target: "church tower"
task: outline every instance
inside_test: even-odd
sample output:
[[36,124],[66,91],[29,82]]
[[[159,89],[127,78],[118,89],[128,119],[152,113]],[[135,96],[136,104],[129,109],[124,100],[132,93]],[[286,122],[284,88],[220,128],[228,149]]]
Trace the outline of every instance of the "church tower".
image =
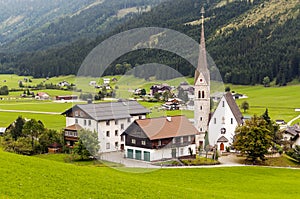
[[199,137],[197,141],[197,145],[202,145],[201,140],[204,140],[203,136],[206,131],[208,131],[208,126],[210,110],[210,74],[208,68],[207,60],[205,43],[204,24],[204,9],[203,7],[201,11],[202,17],[202,23],[201,36],[199,50],[198,66],[195,72],[194,81],[194,89],[195,87],[194,94],[194,124],[196,128],[203,135]]

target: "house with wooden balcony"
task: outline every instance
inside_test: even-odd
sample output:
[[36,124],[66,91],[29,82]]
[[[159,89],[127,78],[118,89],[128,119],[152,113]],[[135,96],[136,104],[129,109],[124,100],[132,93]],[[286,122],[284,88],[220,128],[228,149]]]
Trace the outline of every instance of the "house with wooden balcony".
[[96,131],[98,135],[98,140],[100,143],[100,152],[104,153],[109,152],[124,150],[124,137],[121,136],[122,132],[136,119],[144,119],[150,111],[141,105],[136,101],[120,101],[116,102],[106,102],[94,104],[93,103],[85,104],[78,104],[67,110],[62,114],[66,116],[66,126],[64,136],[65,141],[69,146],[73,146],[76,141],[78,141],[78,131],[81,129],[86,129],[92,131]]
[[125,154],[127,158],[146,161],[154,161],[158,160],[175,158],[185,156],[196,153],[196,147],[195,138],[199,133],[197,130],[189,121],[185,116],[175,116],[171,117],[165,117],[146,119],[140,119],[136,120],[124,131],[122,135],[125,135]]

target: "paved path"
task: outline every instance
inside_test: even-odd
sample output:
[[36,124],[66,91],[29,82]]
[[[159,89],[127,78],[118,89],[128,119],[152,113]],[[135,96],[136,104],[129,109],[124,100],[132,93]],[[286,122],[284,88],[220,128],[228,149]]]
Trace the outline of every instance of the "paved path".
[[[112,153],[108,153],[102,154],[101,159],[108,161],[122,164],[126,167],[133,168],[162,168],[160,167],[161,166],[152,165],[151,163],[143,161],[131,159],[124,158],[124,153],[122,152],[110,152]],[[231,155],[219,157],[219,161],[222,163],[219,165],[213,165],[193,166],[186,166],[162,167],[163,168],[169,168],[167,169],[178,168],[206,168],[225,167],[244,166],[246,165],[238,163],[238,158],[233,154],[229,154]]]
[[300,115],[298,115],[298,116],[294,118],[287,123],[288,126],[292,126],[290,125],[296,120],[300,118]]
[[8,110],[0,109],[0,112],[7,112],[22,113],[26,113],[41,114],[46,114],[55,115],[59,115],[62,113],[54,112],[45,112],[37,111],[21,110]]

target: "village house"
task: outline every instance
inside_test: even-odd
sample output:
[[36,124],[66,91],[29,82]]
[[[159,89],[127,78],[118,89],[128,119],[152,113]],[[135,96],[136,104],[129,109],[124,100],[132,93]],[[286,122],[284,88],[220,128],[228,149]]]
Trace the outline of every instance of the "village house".
[[171,91],[172,89],[171,87],[165,84],[161,85],[154,85],[150,87],[150,95],[153,96],[154,96],[155,93],[157,93],[161,94],[165,92],[166,91]]
[[35,99],[40,100],[49,100],[50,98],[50,97],[47,93],[43,92],[38,92],[36,96],[35,95]]
[[232,95],[230,92],[227,92],[221,99],[209,122],[209,129],[208,133],[209,137],[209,144],[213,146],[217,145],[219,151],[225,151],[226,147],[230,147],[233,141],[233,138],[235,134],[235,131],[236,127],[243,124],[243,116]]
[[297,145],[300,145],[300,126],[297,124],[296,124],[292,126],[287,126],[286,128],[282,130],[282,135],[283,141],[287,141],[289,142],[291,147],[293,148]]
[[122,135],[125,135],[125,154],[127,158],[135,159],[137,160],[152,161],[175,158],[185,156],[196,153],[196,147],[195,138],[199,133],[193,125],[189,121],[185,116],[175,116],[171,117],[165,117],[146,119],[140,119],[136,120],[126,129]]
[[121,134],[135,119],[145,119],[147,115],[150,111],[145,108],[135,101],[119,101],[117,102],[108,102],[93,104],[84,104],[76,105],[62,113],[66,118],[65,139],[67,143],[71,147],[78,139],[78,130],[83,129],[94,131],[98,132],[98,139],[100,143],[100,152],[109,152],[116,151],[124,149],[124,140]]
[[73,101],[78,100],[78,96],[76,95],[68,95],[64,96],[57,96],[54,98],[58,101]]

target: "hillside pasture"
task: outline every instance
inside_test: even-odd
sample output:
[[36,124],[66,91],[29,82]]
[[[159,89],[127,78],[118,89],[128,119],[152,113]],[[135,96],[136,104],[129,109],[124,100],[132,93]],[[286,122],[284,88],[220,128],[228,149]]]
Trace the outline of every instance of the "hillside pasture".
[[300,114],[299,112],[295,112],[295,108],[300,108],[300,84],[296,85],[291,85],[283,87],[270,87],[266,88],[260,85],[254,86],[246,86],[228,85],[231,87],[231,91],[235,91],[235,93],[239,93],[247,95],[249,97],[246,99],[241,99],[237,100],[239,106],[243,101],[247,101],[250,105],[250,109],[245,113],[242,111],[243,114],[252,116],[253,114],[262,115],[267,107],[269,112],[270,117],[274,120],[279,119],[283,119],[287,122],[296,117]]
[[143,169],[144,173],[121,172],[112,168],[88,166],[79,166],[33,157],[21,156],[0,151],[0,188],[0,197],[5,198],[151,198],[155,197],[164,198],[266,198],[297,198],[300,192],[294,188],[299,186],[300,170],[271,168],[253,167],[201,168],[175,169],[161,169],[154,171]]

